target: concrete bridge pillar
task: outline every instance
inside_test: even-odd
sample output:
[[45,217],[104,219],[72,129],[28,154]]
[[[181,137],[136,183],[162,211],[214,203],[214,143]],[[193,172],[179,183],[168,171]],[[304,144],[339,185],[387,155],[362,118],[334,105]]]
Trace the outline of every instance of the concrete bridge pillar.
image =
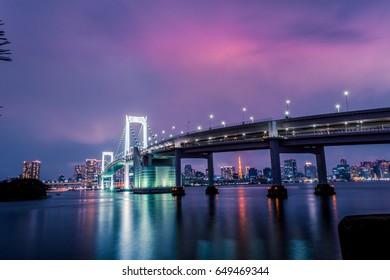
[[324,147],[322,146],[318,148],[318,153],[316,153],[316,160],[319,183],[321,184],[323,184],[327,183],[327,175],[326,164]]
[[319,146],[321,147],[317,147],[316,158],[317,170],[319,183],[318,184],[316,188],[315,186],[315,194],[318,195],[335,195],[334,187],[330,185],[329,184],[327,180],[327,173],[326,166],[325,151],[324,146]]
[[213,153],[209,153],[207,157],[208,167],[208,185],[204,192],[207,194],[216,194],[218,193],[218,189],[214,184],[214,172],[213,157]]
[[181,162],[182,154],[180,150],[176,150],[175,153],[175,171],[176,187],[181,187],[182,185],[181,164]]
[[99,177],[100,183],[100,188],[103,189],[104,189],[104,177],[102,173]]
[[271,164],[273,183],[273,185],[282,185],[281,173],[280,166],[280,154],[279,141],[277,140],[271,140],[270,143],[270,148]]
[[175,184],[176,186],[172,188],[172,195],[174,196],[178,196],[185,195],[185,193],[184,186],[182,186],[182,182],[181,165],[181,160],[183,156],[182,153],[182,151],[178,149],[176,149],[175,152],[175,179],[176,183]]
[[129,163],[125,161],[124,168],[124,189],[130,189],[129,171]]
[[110,188],[111,190],[114,189],[114,175],[111,175],[110,178]]
[[272,176],[273,180],[273,185],[269,188],[268,189],[268,197],[279,197],[283,198],[287,197],[287,191],[283,185],[282,184],[281,174],[280,163],[280,151],[279,140],[277,139],[271,139],[270,142],[270,151]]

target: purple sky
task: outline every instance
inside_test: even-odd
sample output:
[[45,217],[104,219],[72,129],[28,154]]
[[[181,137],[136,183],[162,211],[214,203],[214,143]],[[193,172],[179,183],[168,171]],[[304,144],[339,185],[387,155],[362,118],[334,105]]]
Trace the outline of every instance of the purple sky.
[[[174,124],[177,130],[185,129],[189,120],[191,131],[197,125],[209,125],[209,114],[214,114],[213,123],[242,121],[242,107],[247,107],[246,117],[253,116],[258,119],[283,117],[286,98],[291,100],[290,108],[292,116],[297,116],[334,112],[336,102],[345,110],[344,89],[349,91],[349,110],[390,106],[390,1],[328,0],[211,1],[207,0],[179,1],[78,0],[72,1],[34,0],[2,0],[0,4],[0,17],[5,24],[3,28],[9,41],[13,59],[12,63],[0,62],[0,105],[4,106],[0,120],[0,179],[21,174],[23,160],[42,160],[42,179],[57,178],[61,173],[72,176],[74,164],[81,163],[87,158],[100,158],[103,150],[116,150],[124,125],[124,115],[147,115],[153,131],[169,130]],[[361,160],[390,159],[389,145],[377,146],[327,148],[328,166],[334,166],[342,156],[354,164]],[[269,165],[269,151],[242,153],[243,165],[262,167]],[[217,169],[224,164],[236,164],[237,154],[215,155]],[[284,155],[282,159],[286,157],[314,160],[311,155]]]

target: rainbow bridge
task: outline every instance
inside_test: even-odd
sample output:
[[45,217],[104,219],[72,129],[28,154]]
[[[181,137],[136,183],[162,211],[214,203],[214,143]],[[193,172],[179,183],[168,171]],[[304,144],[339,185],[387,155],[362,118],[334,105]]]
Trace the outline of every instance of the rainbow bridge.
[[[334,146],[372,144],[383,144],[390,143],[390,108],[373,109],[332,113],[274,120],[270,119],[244,121],[240,123],[218,126],[172,136],[160,141],[150,131],[146,117],[138,117],[126,116],[126,125],[124,131],[124,152],[116,158],[112,152],[103,152],[102,179],[112,177],[115,172],[122,168],[124,169],[124,185],[125,189],[146,190],[181,190],[180,193],[184,193],[181,174],[181,158],[202,158],[207,160],[208,168],[208,186],[205,193],[218,193],[218,189],[214,184],[213,153],[269,149],[270,153],[273,183],[268,192],[269,197],[287,197],[287,189],[282,185],[280,165],[280,153],[310,153],[316,156],[319,183],[314,194],[323,195],[335,195],[334,189],[327,181],[325,146]],[[136,137],[131,123],[140,123],[142,130],[142,140]],[[129,180],[129,174],[130,166],[133,170],[133,186]],[[135,140],[130,142],[131,134]],[[105,162],[106,157],[110,159]]]

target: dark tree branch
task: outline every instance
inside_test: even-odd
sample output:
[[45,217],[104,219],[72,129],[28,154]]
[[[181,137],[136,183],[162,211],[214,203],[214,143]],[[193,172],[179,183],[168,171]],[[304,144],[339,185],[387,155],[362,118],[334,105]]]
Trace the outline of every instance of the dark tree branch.
[[[9,49],[0,49],[0,60],[5,61],[12,61],[12,59],[8,56],[3,56],[6,55],[10,55],[11,53]],[[3,36],[5,36],[5,32],[0,30],[0,46],[6,45],[11,43]],[[4,24],[0,19],[0,25],[4,25]]]

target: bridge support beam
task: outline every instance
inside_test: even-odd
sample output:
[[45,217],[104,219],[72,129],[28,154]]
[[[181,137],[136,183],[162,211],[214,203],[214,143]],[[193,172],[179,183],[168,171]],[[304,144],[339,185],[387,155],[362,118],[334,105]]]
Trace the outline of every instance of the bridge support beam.
[[275,139],[271,139],[273,140],[270,140],[270,149],[271,165],[271,169],[273,181],[273,185],[272,186],[268,188],[268,192],[267,196],[271,198],[286,198],[287,196],[287,192],[286,188],[282,185],[281,173],[280,164],[280,151],[279,140]]
[[114,175],[111,175],[110,178],[110,189],[113,190],[114,188]]
[[317,186],[316,185],[314,194],[317,195],[335,195],[334,187],[330,185],[329,184],[327,180],[327,173],[326,166],[325,153],[324,146],[319,146],[321,147],[317,147],[316,158],[317,169],[319,182]]
[[185,195],[185,193],[184,186],[182,186],[182,182],[181,165],[181,160],[183,156],[182,153],[182,151],[178,149],[176,149],[175,152],[175,178],[176,182],[175,184],[176,186],[172,188],[172,195],[175,196],[180,196]]
[[130,189],[129,170],[129,163],[125,162],[124,169],[124,189],[126,189],[126,190]]
[[205,193],[208,194],[218,194],[218,188],[215,186],[214,181],[214,172],[213,157],[213,153],[209,153],[207,156],[208,168],[208,185],[205,190]]
[[103,191],[104,187],[104,177],[102,173],[99,177],[100,181],[100,187]]

